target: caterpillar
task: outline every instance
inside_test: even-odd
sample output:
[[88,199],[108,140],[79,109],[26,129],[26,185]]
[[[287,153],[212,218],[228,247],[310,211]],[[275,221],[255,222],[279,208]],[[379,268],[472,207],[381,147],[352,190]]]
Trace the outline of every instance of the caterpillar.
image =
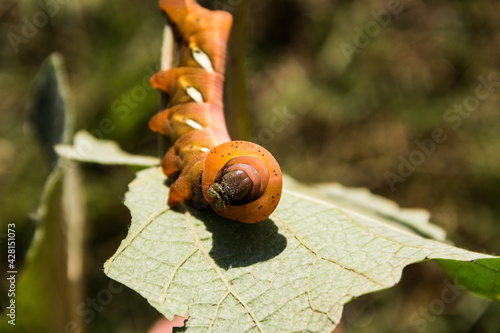
[[280,166],[272,155],[264,148],[254,143],[243,141],[231,141],[225,122],[223,107],[223,90],[227,42],[232,24],[232,14],[222,11],[212,11],[197,4],[195,0],[160,0],[160,7],[165,13],[174,33],[177,46],[177,65],[170,69],[160,71],[152,76],[150,82],[153,87],[162,91],[168,95],[168,103],[165,109],[156,114],[149,122],[149,126],[152,131],[168,136],[173,144],[162,159],[161,166],[163,172],[168,178],[179,173],[176,180],[171,184],[167,204],[173,207],[185,200],[191,202],[197,209],[209,205],[217,214],[230,219],[248,223],[257,223],[266,220],[277,206],[281,197],[282,177]]

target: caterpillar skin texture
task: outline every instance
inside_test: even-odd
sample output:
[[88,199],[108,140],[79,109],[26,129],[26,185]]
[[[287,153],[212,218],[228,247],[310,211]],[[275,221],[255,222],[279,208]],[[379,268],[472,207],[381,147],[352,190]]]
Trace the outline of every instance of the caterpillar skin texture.
[[223,91],[226,51],[226,47],[233,18],[228,12],[208,10],[200,6],[193,0],[160,0],[160,7],[166,14],[174,32],[178,46],[178,61],[176,67],[156,73],[150,80],[152,86],[168,94],[169,100],[166,109],[161,111],[152,118],[149,124],[151,130],[167,136],[174,142],[162,160],[161,166],[164,173],[169,177],[178,172],[179,176],[171,185],[167,204],[172,207],[185,200],[192,201],[195,207],[204,207],[208,203],[217,214],[235,220],[247,223],[256,223],[267,219],[277,206],[281,195],[282,177],[279,165],[271,154],[261,146],[246,141],[231,141],[226,126],[223,109]]

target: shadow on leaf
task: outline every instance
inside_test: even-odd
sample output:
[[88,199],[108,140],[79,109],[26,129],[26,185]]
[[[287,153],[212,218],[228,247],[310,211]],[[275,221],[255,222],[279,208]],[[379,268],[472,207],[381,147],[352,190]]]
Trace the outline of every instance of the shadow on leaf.
[[190,209],[191,213],[204,222],[207,230],[212,233],[212,248],[209,253],[218,266],[225,269],[240,267],[245,267],[274,258],[282,252],[287,246],[287,238],[278,232],[278,228],[271,218],[256,224],[247,224],[223,218],[217,215],[212,211],[207,209],[201,212]]

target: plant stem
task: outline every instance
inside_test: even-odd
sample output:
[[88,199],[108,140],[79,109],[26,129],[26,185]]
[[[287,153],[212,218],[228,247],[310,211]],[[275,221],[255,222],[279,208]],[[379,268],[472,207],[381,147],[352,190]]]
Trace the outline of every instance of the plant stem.
[[245,59],[246,61],[246,46],[248,18],[248,0],[242,0],[240,4],[234,7],[233,16],[233,25],[230,39],[228,47],[228,59],[226,75],[225,104],[226,121],[230,135],[233,139],[248,139],[250,135],[250,115],[248,103]]

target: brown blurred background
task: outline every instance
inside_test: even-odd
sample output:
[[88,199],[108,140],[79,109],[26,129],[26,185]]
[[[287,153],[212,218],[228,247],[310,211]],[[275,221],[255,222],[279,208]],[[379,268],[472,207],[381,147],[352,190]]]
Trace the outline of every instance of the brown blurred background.
[[[495,1],[343,0],[253,0],[249,5],[248,40],[238,46],[246,48],[246,67],[251,118],[251,138],[269,149],[279,161],[285,173],[305,182],[339,182],[347,186],[365,187],[406,207],[422,207],[429,210],[433,221],[445,229],[454,244],[474,251],[500,254],[500,15],[500,3]],[[147,85],[148,77],[158,69],[163,19],[155,1],[52,0],[41,3],[11,0],[0,4],[0,183],[2,232],[7,223],[17,223],[19,265],[30,242],[35,226],[30,216],[36,209],[50,166],[28,122],[27,111],[34,77],[45,58],[55,50],[64,56],[76,119],[76,129],[86,129],[98,137],[116,141],[128,152],[161,156],[167,147],[147,127],[148,120],[158,110],[159,94]],[[488,303],[464,292],[454,301],[425,317],[419,309],[428,309],[444,288],[446,276],[436,263],[428,263],[406,268],[402,283],[391,290],[362,298],[347,305],[343,330],[349,332],[499,332],[498,303]],[[128,210],[120,203],[134,172],[126,168],[83,165],[88,212],[85,266],[85,294],[94,295],[109,283],[102,271],[102,263],[111,256],[126,232],[130,220]],[[141,297],[125,289],[88,324],[89,332],[143,332],[158,315]],[[447,137],[427,156],[414,140],[427,142],[440,127]],[[200,1],[205,6],[236,10],[244,0]],[[415,161],[404,178],[398,170],[402,160]],[[401,177],[392,187],[387,182],[388,173]],[[486,88],[477,88],[486,81],[494,82]]]

